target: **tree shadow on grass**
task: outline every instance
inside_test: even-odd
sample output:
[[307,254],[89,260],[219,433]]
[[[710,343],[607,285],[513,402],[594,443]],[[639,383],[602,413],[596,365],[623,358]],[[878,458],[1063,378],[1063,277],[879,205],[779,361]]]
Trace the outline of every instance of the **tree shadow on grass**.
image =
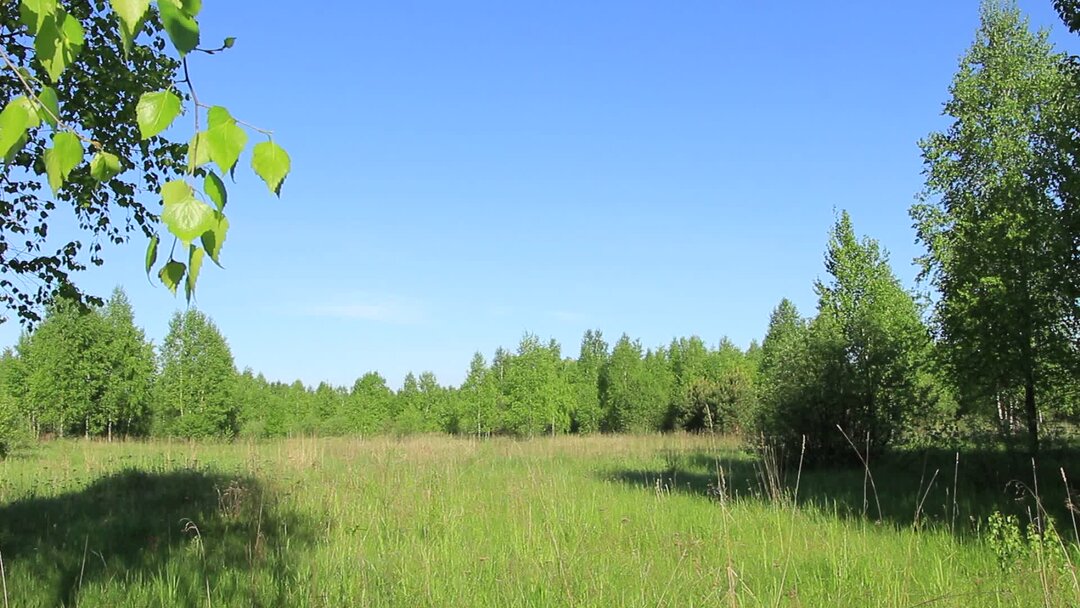
[[[869,477],[861,463],[846,467],[822,467],[798,469],[798,465],[766,465],[762,457],[744,452],[666,451],[659,453],[666,465],[653,468],[610,470],[600,476],[649,490],[685,493],[708,499],[746,500],[772,504],[791,499],[798,483],[797,504],[816,508],[844,519],[866,519],[903,528],[926,526],[948,529],[960,538],[972,537],[995,511],[1017,515],[1021,522],[1029,522],[1041,511],[1050,515],[1063,539],[1074,539],[1073,518],[1080,524],[1080,512],[1069,510],[1080,505],[1080,450],[1072,446],[1044,450],[1033,469],[1031,459],[1020,453],[993,449],[946,450],[942,449],[896,450],[869,460]],[[1069,477],[1069,488],[1062,479],[1062,468]]]
[[[159,580],[169,605],[206,606],[209,580],[223,573],[271,576],[273,580],[285,573],[287,552],[279,550],[281,544],[302,546],[310,541],[310,526],[297,514],[284,512],[256,479],[190,470],[147,473],[139,470],[127,470],[98,479],[84,489],[55,496],[25,498],[0,507],[0,550],[9,580],[22,581],[32,588],[11,589],[13,598],[32,594],[43,605],[75,605],[82,590],[91,585],[119,586],[121,591],[133,582],[160,579],[167,571],[173,582]],[[258,589],[259,595],[242,598],[247,605],[281,604],[274,590]],[[200,579],[181,583],[181,578]]]

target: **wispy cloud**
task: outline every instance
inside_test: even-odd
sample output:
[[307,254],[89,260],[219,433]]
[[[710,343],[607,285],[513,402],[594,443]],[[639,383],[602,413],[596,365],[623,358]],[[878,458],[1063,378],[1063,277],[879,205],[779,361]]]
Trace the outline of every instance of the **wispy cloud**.
[[562,310],[548,312],[549,316],[559,321],[570,323],[578,323],[586,320],[586,315],[577,312]]
[[360,295],[346,298],[338,298],[328,302],[308,306],[303,311],[309,316],[347,319],[396,324],[415,324],[423,322],[426,318],[425,310],[418,302],[398,297],[381,297]]

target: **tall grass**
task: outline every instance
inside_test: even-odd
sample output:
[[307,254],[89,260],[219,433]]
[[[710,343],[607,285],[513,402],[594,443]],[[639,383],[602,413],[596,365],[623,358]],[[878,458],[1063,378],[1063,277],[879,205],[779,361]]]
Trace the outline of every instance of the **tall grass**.
[[[227,444],[51,442],[0,463],[0,548],[11,606],[938,606],[1077,606],[1080,594],[1074,583],[1077,553],[1068,516],[1058,516],[1062,551],[1054,554],[1021,531],[1012,548],[989,532],[986,521],[997,510],[1024,514],[1032,502],[1015,503],[973,463],[933,476],[951,458],[912,455],[873,469],[882,509],[864,517],[863,471],[765,471],[762,462],[727,438],[679,436],[605,436],[481,441],[435,437],[356,439],[302,439]],[[1051,504],[1049,484],[1040,479],[1043,503]]]

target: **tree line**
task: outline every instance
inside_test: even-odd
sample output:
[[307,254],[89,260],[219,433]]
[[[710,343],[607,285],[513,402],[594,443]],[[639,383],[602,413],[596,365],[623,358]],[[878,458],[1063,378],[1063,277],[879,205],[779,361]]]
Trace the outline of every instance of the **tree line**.
[[[526,333],[514,350],[498,349],[489,361],[477,353],[461,386],[443,386],[432,373],[409,374],[396,391],[375,371],[361,376],[351,387],[274,383],[248,370],[237,373],[225,339],[207,316],[195,308],[174,315],[165,341],[155,350],[135,324],[122,291],[97,308],[56,299],[41,324],[0,358],[0,439],[13,433],[208,437],[439,432],[528,436],[563,433],[685,431],[738,432],[823,462],[849,458],[854,450],[920,442],[938,445],[978,435],[1021,442],[1034,454],[1048,434],[1075,432],[1080,416],[1080,130],[1080,60],[1053,48],[1045,31],[1034,31],[1012,1],[986,0],[974,42],[962,59],[943,110],[949,126],[921,140],[926,186],[909,212],[925,254],[917,260],[928,295],[906,290],[894,274],[887,254],[874,239],[856,234],[850,215],[841,211],[828,234],[823,278],[815,282],[816,309],[806,317],[786,298],[774,308],[764,340],[743,350],[725,339],[713,345],[693,336],[650,348],[624,334],[611,345],[599,331],[586,331],[576,357],[563,355],[561,344]],[[1054,4],[1071,31],[1080,30],[1077,2],[1060,0]]]
[[194,308],[174,314],[164,341],[156,348],[135,324],[132,307],[119,287],[102,307],[84,307],[73,301],[59,300],[47,309],[43,322],[0,356],[0,396],[8,423],[15,419],[26,433],[37,436],[77,436],[270,437],[304,434],[446,433],[523,435],[670,430],[734,430],[742,427],[752,400],[759,347],[743,351],[726,339],[713,348],[697,337],[674,339],[670,345],[649,350],[625,335],[610,346],[600,331],[586,331],[578,358],[563,357],[559,343],[526,333],[514,350],[498,349],[489,363],[477,352],[460,387],[441,385],[432,372],[409,373],[396,391],[375,371],[364,374],[350,387],[272,382],[248,369],[238,373],[225,337],[206,314]]
[[[193,307],[174,314],[163,343],[156,349],[134,324],[131,306],[119,288],[102,308],[85,308],[63,300],[49,308],[43,322],[0,358],[0,403],[8,409],[7,421],[27,434],[55,436],[280,437],[295,435],[358,435],[430,433],[531,436],[573,433],[679,431],[729,433],[794,449],[805,441],[811,462],[851,459],[853,443],[875,449],[889,445],[959,441],[981,431],[1006,439],[1024,436],[1019,398],[996,400],[993,408],[966,409],[942,359],[945,347],[925,321],[927,308],[894,276],[886,254],[874,239],[857,236],[848,212],[841,212],[830,231],[825,254],[825,277],[814,284],[818,299],[815,315],[806,318],[784,298],[772,312],[765,340],[742,349],[726,338],[713,345],[694,335],[649,348],[625,334],[610,344],[598,329],[584,332],[576,356],[565,356],[559,343],[526,333],[514,349],[498,348],[490,361],[476,352],[460,386],[442,385],[433,373],[409,374],[395,391],[378,372],[366,372],[349,387],[270,381],[249,369],[238,372],[225,338],[207,315]],[[1046,420],[1061,427],[1077,423],[1078,401],[1045,411]]]

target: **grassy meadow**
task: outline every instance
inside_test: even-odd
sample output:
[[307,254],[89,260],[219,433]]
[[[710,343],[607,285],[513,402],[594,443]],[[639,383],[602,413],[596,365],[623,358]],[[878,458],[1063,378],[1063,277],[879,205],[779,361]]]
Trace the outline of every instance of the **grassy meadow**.
[[[996,454],[950,454],[912,453],[870,465],[873,485],[861,470],[777,471],[741,449],[735,440],[699,435],[569,437],[480,441],[442,437],[355,439],[297,439],[249,443],[205,443],[52,441],[29,448],[0,463],[0,554],[3,566],[3,606],[793,606],[1080,606],[1075,529],[1065,504],[1066,488],[1052,453],[1038,472],[1038,495],[1055,518],[1060,536],[1029,537],[993,511],[1015,514],[1024,528],[1034,515],[1036,479],[1028,462],[1025,478],[1010,476],[1025,465]],[[798,479],[798,504],[789,500]]]

